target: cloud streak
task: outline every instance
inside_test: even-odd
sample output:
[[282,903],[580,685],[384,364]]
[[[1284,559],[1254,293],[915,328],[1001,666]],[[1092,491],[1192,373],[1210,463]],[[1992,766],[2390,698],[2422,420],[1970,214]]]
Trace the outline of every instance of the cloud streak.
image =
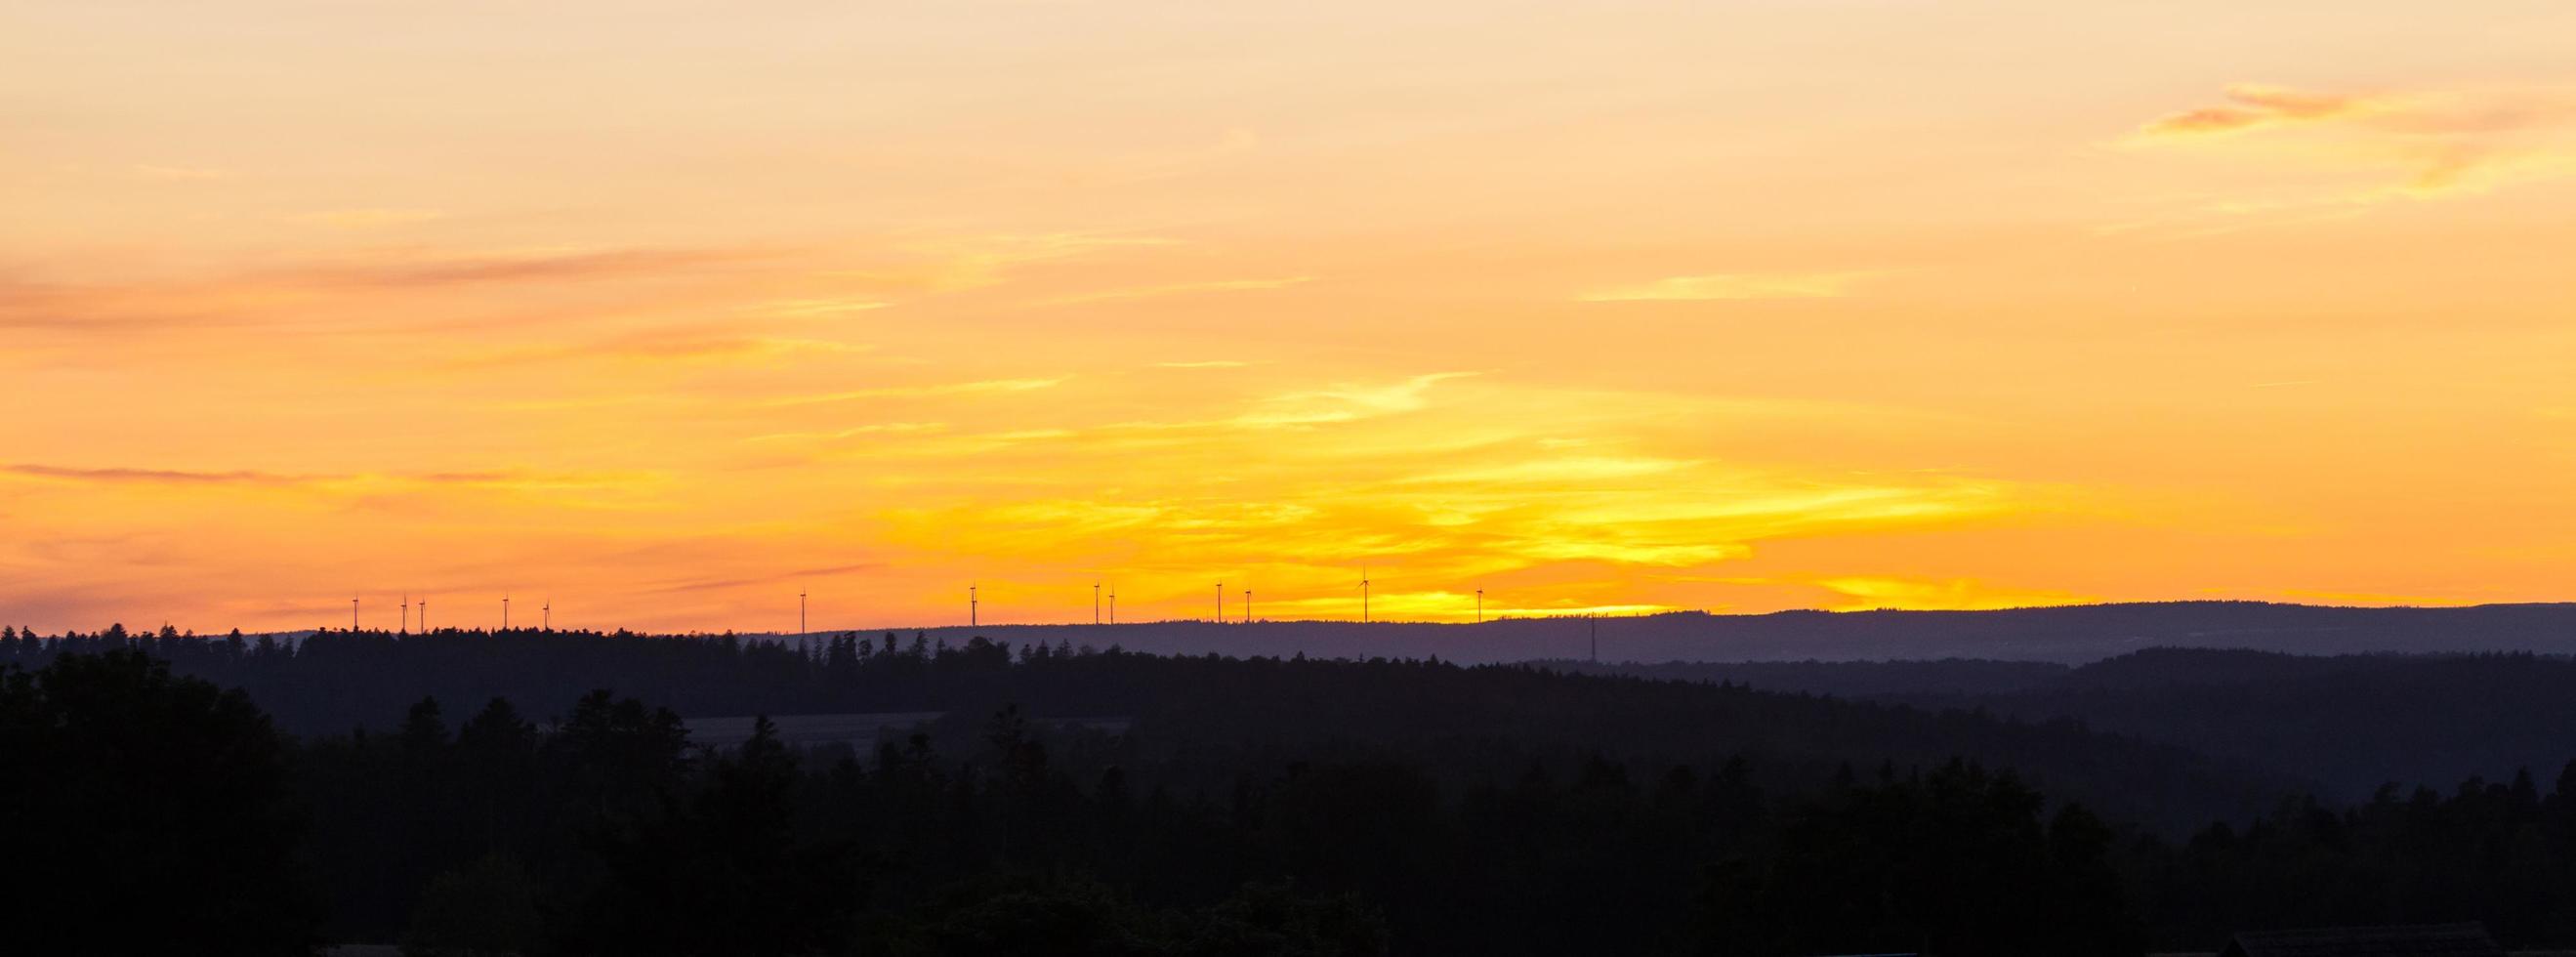
[[1838,298],[1851,295],[1856,287],[1882,274],[1871,271],[1833,272],[1783,273],[1726,273],[1668,277],[1639,284],[1609,288],[1578,296],[1579,301],[1589,302],[1711,301],[1782,300]]
[[887,398],[1020,393],[1052,388],[1068,380],[1069,375],[1047,378],[1019,378],[984,380],[939,384],[880,387],[775,399],[760,404],[764,407],[779,408],[824,404],[876,398]]
[[2288,124],[2326,121],[2359,114],[2375,109],[2375,101],[2362,97],[2313,93],[2259,84],[2238,84],[2224,91],[2229,104],[2195,108],[2161,117],[2144,125],[2139,132],[2150,137],[2186,137],[2230,133]]
[[1062,296],[1041,301],[1039,305],[1058,306],[1139,300],[1154,298],[1219,293],[1276,290],[1302,285],[1314,280],[1309,275],[1277,278],[1228,280],[1173,284],[1108,290]]

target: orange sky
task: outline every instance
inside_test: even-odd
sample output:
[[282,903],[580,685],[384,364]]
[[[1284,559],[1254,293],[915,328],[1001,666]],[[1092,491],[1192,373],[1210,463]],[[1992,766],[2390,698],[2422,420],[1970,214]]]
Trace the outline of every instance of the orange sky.
[[344,622],[353,592],[387,626],[404,591],[429,595],[439,624],[493,624],[503,592],[556,605],[558,625],[792,629],[798,589],[813,593],[815,628],[954,621],[980,581],[987,622],[1087,619],[1092,581],[1113,582],[1124,618],[1207,616],[1214,582],[1252,589],[1264,616],[1356,617],[1363,565],[1385,616],[1463,619],[1482,586],[1489,611],[1922,607],[2215,597],[2379,604],[2571,599],[2576,557],[2576,7],[2561,0],[2120,4],[1818,0],[1669,3],[577,2],[34,2],[0,6],[0,624],[290,628]]

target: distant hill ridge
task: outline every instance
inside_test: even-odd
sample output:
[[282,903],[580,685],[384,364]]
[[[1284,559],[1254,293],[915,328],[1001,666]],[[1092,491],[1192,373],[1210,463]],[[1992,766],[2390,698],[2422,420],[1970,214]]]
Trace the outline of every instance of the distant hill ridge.
[[2083,664],[2150,648],[2179,647],[2245,649],[2307,655],[2389,652],[2418,653],[2512,651],[2576,655],[2576,603],[2370,608],[2235,601],[2177,601],[1973,611],[1788,611],[1754,615],[1678,612],[1634,617],[1497,619],[1477,624],[1407,622],[1261,621],[1249,624],[1186,620],[1114,625],[1029,624],[890,629],[956,641],[978,634],[1019,643],[1037,640],[1171,654],[1424,658],[1476,663],[1589,659],[1597,626],[1599,660],[1649,662],[1926,660],[1956,658]]

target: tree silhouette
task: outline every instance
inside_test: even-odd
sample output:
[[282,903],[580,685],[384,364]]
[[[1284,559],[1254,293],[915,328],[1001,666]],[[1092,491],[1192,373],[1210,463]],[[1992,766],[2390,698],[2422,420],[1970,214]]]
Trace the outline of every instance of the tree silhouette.
[[15,822],[0,871],[0,899],[29,905],[8,923],[8,946],[19,953],[160,953],[184,939],[188,953],[226,955],[301,954],[315,942],[319,915],[295,853],[301,824],[291,808],[285,748],[267,720],[241,692],[224,692],[203,681],[173,677],[165,664],[131,650],[57,657],[39,673],[13,669],[0,678],[0,796]]

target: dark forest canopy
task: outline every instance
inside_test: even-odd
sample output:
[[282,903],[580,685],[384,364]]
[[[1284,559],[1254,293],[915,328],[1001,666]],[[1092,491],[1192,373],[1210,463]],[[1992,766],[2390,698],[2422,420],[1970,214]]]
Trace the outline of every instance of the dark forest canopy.
[[2576,660],[2523,653],[2301,656],[2237,650],[2151,649],[2073,668],[2039,663],[1972,661],[1605,665],[1553,661],[1543,665],[1567,671],[1741,684],[1774,691],[1819,693],[1941,710],[1973,709],[2032,720],[2075,719],[2096,730],[2167,743],[2324,785],[2336,799],[2360,800],[2389,780],[2450,780],[2553,765],[2576,746]]
[[[2576,780],[2562,756],[2435,790],[2391,784],[2360,800],[2303,797],[2298,774],[2052,721],[1759,690],[1736,683],[1575,675],[1544,667],[1186,656],[901,635],[834,635],[812,643],[553,632],[321,633],[299,643],[110,632],[0,643],[10,665],[0,727],[22,762],[4,785],[70,837],[27,846],[19,861],[75,868],[85,840],[183,848],[200,821],[230,821],[238,878],[196,882],[195,904],[221,909],[248,893],[240,953],[281,953],[303,939],[407,941],[424,952],[941,954],[1810,953],[1922,949],[1938,954],[2113,954],[2204,949],[2240,928],[2481,919],[2514,946],[2576,945]],[[2530,671],[2541,688],[2567,663],[2533,657],[2197,660],[2156,654],[2054,675],[2044,686],[2073,697],[2146,689],[2295,686],[2308,673]],[[947,716],[871,746],[798,751],[767,728],[720,754],[692,745],[683,716],[936,711]],[[198,773],[183,755],[135,744],[165,735],[197,752],[275,753],[181,817],[135,813],[48,787],[86,772],[101,782]],[[123,868],[90,877],[109,900],[156,893]],[[1050,716],[1122,716],[1120,733],[1038,720]]]
[[185,674],[245,689],[290,731],[312,734],[391,726],[400,703],[431,696],[443,701],[563,702],[596,688],[614,688],[688,717],[889,712],[986,713],[1009,704],[1046,717],[1113,716],[1132,719],[1115,760],[1197,775],[1209,754],[1237,763],[1312,752],[1395,757],[1445,781],[1509,777],[1535,760],[1560,761],[1598,752],[1659,763],[1710,762],[1742,755],[1788,780],[1821,781],[1840,765],[1929,765],[1957,756],[2016,769],[2031,780],[2129,820],[2175,829],[2260,808],[2305,782],[2159,745],[2090,732],[2072,721],[2020,722],[1962,710],[1933,711],[1690,682],[1619,678],[1577,679],[1525,666],[1460,666],[1430,660],[1341,660],[1160,656],[1064,645],[1017,647],[976,637],[956,646],[918,635],[822,636],[801,648],[775,639],[697,638],[528,631],[501,633],[442,631],[424,635],[323,632],[291,645],[257,640],[136,637],[112,631],[34,646],[31,661],[70,649],[147,648]]

